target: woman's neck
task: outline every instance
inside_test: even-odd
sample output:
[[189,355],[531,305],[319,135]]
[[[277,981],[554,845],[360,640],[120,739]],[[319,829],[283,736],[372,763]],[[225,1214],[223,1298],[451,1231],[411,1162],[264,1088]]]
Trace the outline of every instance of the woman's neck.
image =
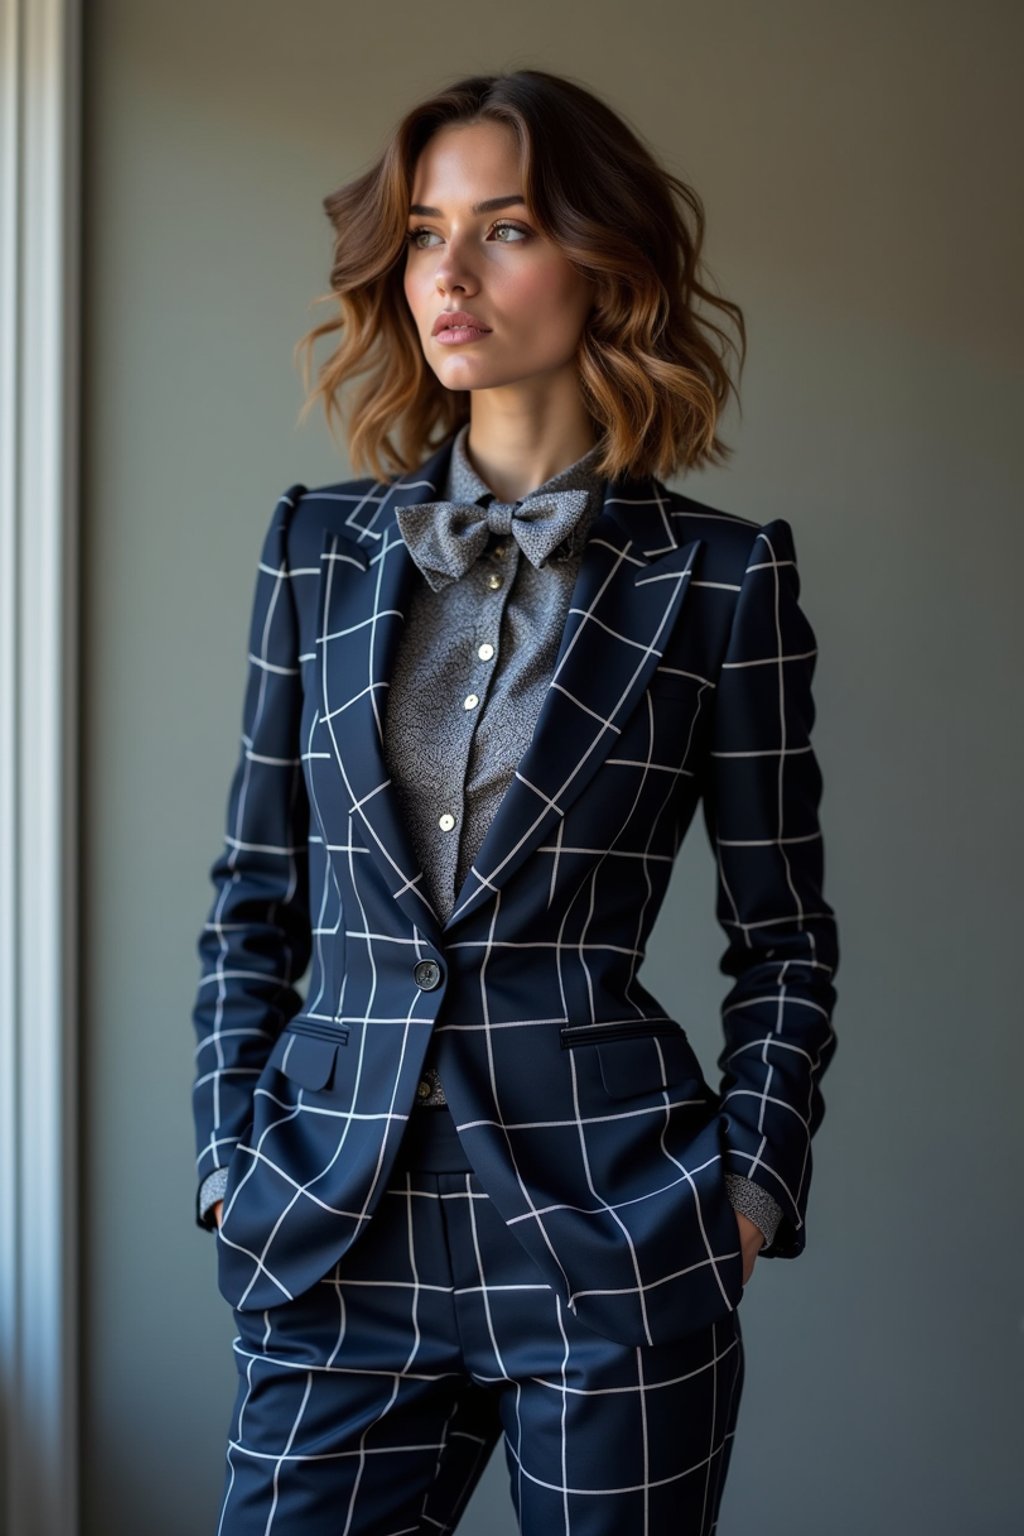
[[514,502],[528,495],[531,491],[574,463],[596,445],[597,438],[589,421],[581,423],[571,432],[551,439],[546,432],[540,439],[525,432],[510,442],[508,435],[478,434],[475,424],[471,424],[464,445],[467,457],[475,471],[502,502]]

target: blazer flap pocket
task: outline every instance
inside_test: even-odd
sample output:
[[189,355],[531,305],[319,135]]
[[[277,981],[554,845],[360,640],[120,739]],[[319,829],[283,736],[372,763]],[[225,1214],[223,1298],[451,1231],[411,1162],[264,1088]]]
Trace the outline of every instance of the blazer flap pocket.
[[339,1044],[310,1035],[291,1032],[286,1028],[277,1039],[267,1063],[295,1082],[311,1090],[319,1090],[331,1084]]
[[658,1090],[689,1079],[702,1084],[702,1074],[696,1057],[684,1032],[680,1029],[673,1033],[662,1032],[645,1036],[638,1035],[600,1043],[596,1046],[603,1086],[610,1097],[620,1098]]

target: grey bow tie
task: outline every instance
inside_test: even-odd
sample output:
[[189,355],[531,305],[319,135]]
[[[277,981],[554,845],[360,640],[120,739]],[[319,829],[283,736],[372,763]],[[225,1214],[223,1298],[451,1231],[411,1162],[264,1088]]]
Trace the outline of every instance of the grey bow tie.
[[577,488],[536,493],[512,504],[492,500],[485,506],[483,497],[476,503],[441,501],[396,508],[396,517],[404,543],[431,587],[436,591],[450,581],[459,579],[485,548],[490,533],[513,536],[534,567],[539,568],[551,551],[569,535],[588,505],[588,490]]

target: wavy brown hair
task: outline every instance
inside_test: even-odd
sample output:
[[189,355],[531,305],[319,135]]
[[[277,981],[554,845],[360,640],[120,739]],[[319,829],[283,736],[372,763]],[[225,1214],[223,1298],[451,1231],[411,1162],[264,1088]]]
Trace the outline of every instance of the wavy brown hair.
[[[338,395],[349,378],[364,374],[345,424],[349,458],[355,470],[388,480],[385,457],[401,474],[415,467],[470,417],[470,391],[452,391],[439,382],[426,361],[404,291],[406,232],[416,162],[426,142],[442,126],[491,120],[508,125],[518,141],[526,207],[538,228],[595,287],[595,301],[580,338],[577,359],[581,396],[604,450],[597,469],[606,476],[667,477],[680,470],[723,461],[733,452],[715,434],[719,415],[733,385],[725,364],[730,348],[744,362],[747,336],[740,307],[716,294],[701,258],[705,224],[703,204],[695,191],[668,171],[617,113],[577,83],[540,69],[462,78],[406,112],[375,165],[322,200],[334,231],[330,291],[313,302],[336,304],[340,313],[306,333],[295,348],[305,352],[305,399],[299,420],[321,399],[329,428],[336,416],[345,422]],[[309,356],[318,338],[336,331],[341,335],[310,389]],[[731,319],[739,335],[739,350],[711,315],[698,313],[701,304]]]

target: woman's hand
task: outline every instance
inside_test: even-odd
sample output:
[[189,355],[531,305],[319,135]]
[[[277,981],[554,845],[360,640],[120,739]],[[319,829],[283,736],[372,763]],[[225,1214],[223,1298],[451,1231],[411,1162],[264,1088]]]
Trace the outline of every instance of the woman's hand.
[[216,1226],[219,1228],[221,1221],[221,1215],[223,1204],[223,1199],[216,1201],[212,1207]]
[[743,1258],[743,1285],[746,1285],[753,1271],[756,1258],[764,1242],[764,1233],[752,1220],[740,1212],[735,1211],[739,1228]]

